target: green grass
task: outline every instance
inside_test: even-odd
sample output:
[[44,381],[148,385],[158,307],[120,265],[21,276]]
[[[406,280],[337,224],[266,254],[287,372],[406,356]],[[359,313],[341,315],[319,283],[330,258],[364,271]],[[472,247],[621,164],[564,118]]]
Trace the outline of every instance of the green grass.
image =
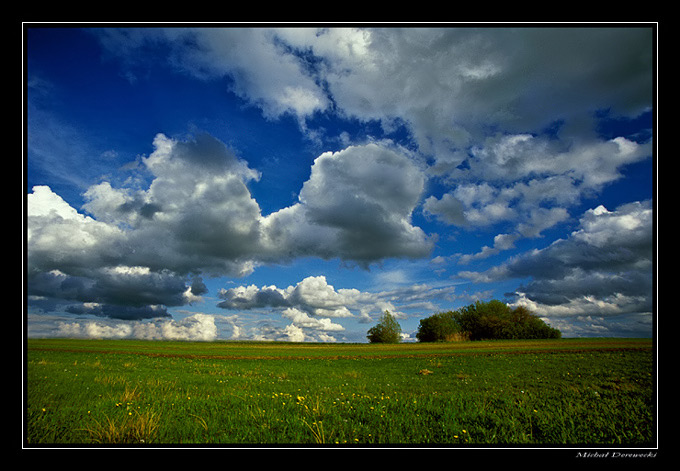
[[365,344],[213,343],[49,339],[27,341],[25,438],[28,446],[47,444],[291,444],[364,445],[401,444],[461,446],[490,445],[611,445],[648,446],[655,441],[653,359],[652,341],[636,339],[577,339],[386,345]]

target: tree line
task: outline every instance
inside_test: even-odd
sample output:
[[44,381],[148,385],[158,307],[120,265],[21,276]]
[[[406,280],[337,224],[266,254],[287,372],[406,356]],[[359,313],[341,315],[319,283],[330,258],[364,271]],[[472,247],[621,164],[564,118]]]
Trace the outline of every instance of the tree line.
[[[561,337],[561,332],[557,329],[551,327],[524,306],[519,306],[512,308],[499,300],[492,300],[487,302],[478,301],[455,311],[441,312],[420,320],[416,337],[419,342],[440,342],[466,340],[512,339],[553,339]],[[378,323],[368,331],[367,337],[371,343],[395,343],[401,340],[401,328],[399,324],[389,311],[385,311]]]

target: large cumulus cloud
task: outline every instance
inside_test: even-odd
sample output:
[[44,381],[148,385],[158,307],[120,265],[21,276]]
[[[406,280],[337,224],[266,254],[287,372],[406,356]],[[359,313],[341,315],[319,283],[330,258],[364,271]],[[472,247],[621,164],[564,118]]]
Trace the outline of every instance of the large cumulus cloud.
[[365,265],[388,257],[420,257],[431,251],[432,241],[409,220],[425,186],[422,171],[405,155],[388,145],[371,144],[319,155],[295,205],[265,216],[247,187],[260,176],[217,139],[205,133],[182,141],[159,134],[154,141],[155,151],[142,159],[142,171],[150,175],[148,189],[134,185],[114,188],[108,181],[92,186],[84,193],[85,203],[80,213],[46,186],[36,186],[28,196],[28,254],[29,292],[36,305],[47,306],[47,301],[61,302],[66,310],[125,318],[167,315],[163,306],[177,306],[199,299],[206,289],[199,276],[242,276],[250,273],[258,264],[286,261],[298,256],[337,258]]
[[304,184],[299,195],[299,203],[268,216],[264,222],[266,233],[269,238],[268,244],[283,255],[287,252],[291,256],[319,256],[325,258],[339,257],[365,265],[387,257],[423,257],[431,250],[433,242],[421,229],[412,225],[411,216],[419,201],[424,190],[425,181],[422,171],[405,155],[393,149],[376,144],[369,144],[364,146],[353,146],[336,153],[324,153],[315,160],[310,177]]
[[143,160],[145,170],[151,173],[152,182],[147,189],[113,188],[106,182],[90,188],[85,194],[87,201],[83,208],[99,220],[121,228],[131,249],[124,257],[129,265],[148,267],[157,270],[167,269],[180,274],[201,270],[240,275],[253,270],[250,261],[258,249],[260,208],[247,189],[247,182],[258,179],[260,175],[240,160],[222,143],[210,135],[202,134],[188,140],[173,140],[159,133],[154,140],[155,151]]

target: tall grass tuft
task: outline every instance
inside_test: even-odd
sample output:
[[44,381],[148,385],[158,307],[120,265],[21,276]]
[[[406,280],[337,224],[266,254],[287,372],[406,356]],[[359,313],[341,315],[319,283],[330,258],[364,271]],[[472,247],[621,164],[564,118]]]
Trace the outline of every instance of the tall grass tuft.
[[135,411],[116,420],[105,415],[105,420],[101,421],[93,420],[91,425],[83,430],[89,434],[90,442],[100,444],[148,444],[153,443],[159,426],[159,414],[152,411],[148,411],[141,413]]

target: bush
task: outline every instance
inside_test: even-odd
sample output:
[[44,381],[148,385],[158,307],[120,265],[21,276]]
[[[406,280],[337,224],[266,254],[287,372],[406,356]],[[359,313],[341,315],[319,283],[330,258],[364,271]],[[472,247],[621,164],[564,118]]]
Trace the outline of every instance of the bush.
[[371,343],[398,343],[401,338],[401,328],[399,324],[389,312],[390,311],[385,311],[377,325],[369,329],[367,333],[367,337]]
[[444,341],[453,338],[467,338],[471,340],[494,339],[535,339],[558,338],[562,337],[560,331],[549,326],[524,306],[519,306],[514,309],[498,300],[493,300],[488,302],[479,302],[463,307],[457,311],[437,314],[425,319],[421,320],[416,338],[421,342]]

